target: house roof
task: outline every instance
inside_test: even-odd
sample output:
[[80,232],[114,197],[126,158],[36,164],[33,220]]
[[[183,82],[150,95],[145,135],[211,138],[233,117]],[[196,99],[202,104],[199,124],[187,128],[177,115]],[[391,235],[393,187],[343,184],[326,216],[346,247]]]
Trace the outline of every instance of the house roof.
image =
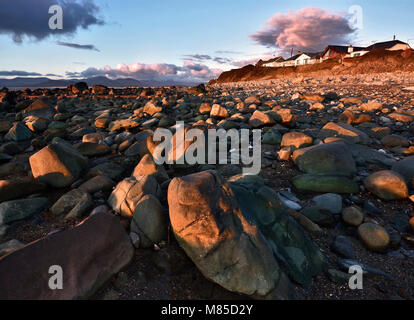
[[407,45],[408,44],[399,40],[394,40],[392,41],[382,42],[376,43],[366,48],[369,50],[378,49],[388,49],[393,47],[398,44],[403,44]]
[[[347,54],[349,46],[331,45],[329,45],[323,52],[322,54],[324,55],[328,50],[332,50],[338,52],[338,53]],[[360,51],[365,49],[367,48],[361,47],[353,47],[354,51]]]
[[282,62],[286,60],[284,58],[280,56],[281,57],[276,57],[265,61],[261,60],[256,64],[259,66],[261,66],[265,64],[276,62]]
[[321,54],[321,52],[313,53],[306,52],[302,52],[302,53],[296,55],[290,58],[285,60],[286,61],[290,61],[298,59],[300,56],[304,54],[312,58],[314,57],[315,58],[319,57]]

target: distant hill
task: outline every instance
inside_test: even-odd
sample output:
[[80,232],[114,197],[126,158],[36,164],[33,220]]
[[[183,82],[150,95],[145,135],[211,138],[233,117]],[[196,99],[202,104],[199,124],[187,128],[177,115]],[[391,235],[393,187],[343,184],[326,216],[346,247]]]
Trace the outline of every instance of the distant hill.
[[109,87],[141,87],[152,86],[156,87],[167,86],[192,86],[200,83],[194,83],[182,81],[167,81],[145,80],[139,80],[128,78],[110,79],[106,77],[95,77],[84,79],[69,79],[55,80],[45,77],[25,78],[27,77],[15,77],[17,78],[10,79],[0,78],[0,87],[17,88],[42,88],[65,87],[80,82],[85,82],[89,85],[87,86],[102,85]]

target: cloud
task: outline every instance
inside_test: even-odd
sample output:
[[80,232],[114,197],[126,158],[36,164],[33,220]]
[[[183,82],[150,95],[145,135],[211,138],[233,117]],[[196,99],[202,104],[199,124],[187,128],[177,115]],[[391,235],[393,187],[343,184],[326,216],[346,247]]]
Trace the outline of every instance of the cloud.
[[220,51],[215,51],[216,54],[243,54],[243,52],[230,50],[218,50]]
[[336,13],[317,8],[306,7],[296,12],[290,12],[286,14],[277,13],[267,21],[264,28],[260,31],[249,36],[257,43],[268,47],[273,47],[281,49],[285,52],[289,52],[293,48],[294,50],[311,51],[318,51],[322,50],[328,45],[333,45],[348,44],[355,32],[349,25],[348,15]]
[[183,60],[187,61],[200,62],[209,61],[213,61],[219,64],[231,64],[232,60],[228,58],[222,57],[213,57],[209,55],[199,54],[186,54],[188,55],[183,55]]
[[30,76],[42,76],[42,74],[34,72],[21,71],[17,70],[13,70],[11,71],[0,71],[0,76],[23,76],[21,77]]
[[133,63],[128,65],[123,63],[119,64],[114,68],[107,66],[100,68],[89,68],[81,72],[66,72],[66,77],[87,78],[103,76],[113,79],[122,78],[132,78],[138,80],[143,80],[193,83],[202,83],[217,77],[222,73],[222,69],[212,69],[205,65],[193,62],[194,61],[184,61],[183,66],[178,66],[174,64],[168,64],[164,63],[152,64]]
[[[6,34],[11,36],[15,42],[21,43],[25,37],[40,40],[44,39],[51,35],[72,35],[80,28],[85,29],[93,25],[102,25],[104,22],[96,16],[99,11],[99,7],[95,5],[94,0],[1,0],[0,23],[0,34]],[[49,29],[49,20],[52,16],[49,12],[49,7],[58,4],[63,8],[63,30],[53,30]]]
[[101,52],[93,45],[82,45],[74,43],[70,43],[58,41],[57,44],[60,46],[64,46],[76,49],[87,50],[93,50],[99,52]]

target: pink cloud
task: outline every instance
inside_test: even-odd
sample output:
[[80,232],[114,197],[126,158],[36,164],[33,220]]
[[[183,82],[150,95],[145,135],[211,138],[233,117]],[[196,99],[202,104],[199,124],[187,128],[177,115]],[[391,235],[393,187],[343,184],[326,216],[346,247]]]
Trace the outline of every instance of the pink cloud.
[[268,20],[262,30],[249,36],[257,43],[269,47],[274,47],[282,49],[286,52],[293,48],[294,50],[313,51],[320,51],[328,45],[333,45],[348,44],[352,35],[354,34],[354,30],[349,26],[347,15],[338,13],[333,13],[329,11],[317,8],[306,7],[296,12],[290,12],[286,14],[277,13]]

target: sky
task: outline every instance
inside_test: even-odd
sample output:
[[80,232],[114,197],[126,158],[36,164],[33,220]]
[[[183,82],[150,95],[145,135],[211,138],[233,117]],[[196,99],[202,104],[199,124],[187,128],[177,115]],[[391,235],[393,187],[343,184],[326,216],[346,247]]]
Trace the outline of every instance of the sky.
[[[1,0],[0,15],[0,77],[31,76],[48,76],[52,78],[80,78],[96,76],[107,76],[112,78],[127,77],[139,79],[198,81],[207,81],[218,76],[222,72],[277,55],[289,56],[291,51],[319,51],[328,45],[369,45],[375,42],[391,40],[393,36],[414,46],[414,23],[412,17],[414,2],[410,0],[387,1],[383,0],[339,0],[335,1],[317,0],[310,1],[300,0],[281,1],[277,0],[169,0]],[[51,30],[47,24],[51,16],[47,10],[53,4],[59,4],[63,10],[63,30]],[[353,5],[362,9],[362,15],[353,15],[348,12]]]

